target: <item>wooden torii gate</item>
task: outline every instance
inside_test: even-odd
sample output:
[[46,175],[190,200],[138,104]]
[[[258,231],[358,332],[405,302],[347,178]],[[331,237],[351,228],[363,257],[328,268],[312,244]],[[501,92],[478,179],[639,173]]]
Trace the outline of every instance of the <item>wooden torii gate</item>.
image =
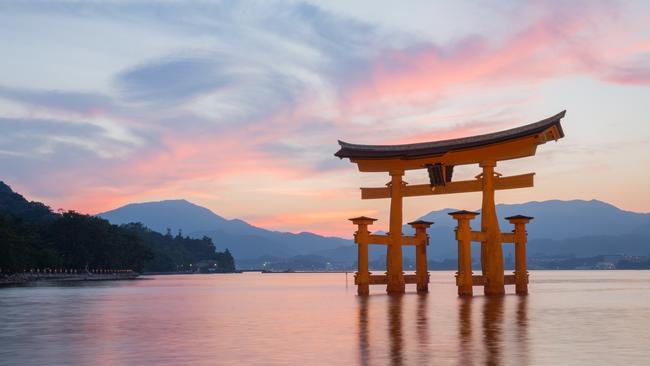
[[[392,177],[386,187],[370,188],[361,188],[361,199],[375,199],[390,198],[390,214],[389,233],[385,235],[373,235],[367,229],[376,219],[364,217],[350,219],[358,228],[354,238],[358,246],[358,271],[354,279],[360,295],[369,294],[369,285],[386,284],[388,293],[404,293],[406,283],[417,283],[417,291],[427,291],[429,282],[426,262],[427,228],[433,223],[420,221],[410,223],[417,233],[413,236],[402,235],[403,214],[402,204],[405,197],[471,192],[482,192],[481,231],[471,231],[469,221],[479,213],[460,211],[451,214],[458,222],[456,232],[459,262],[457,281],[459,295],[471,295],[473,286],[482,285],[487,296],[505,294],[504,284],[515,284],[518,294],[527,294],[528,275],[525,264],[526,223],[533,218],[525,216],[515,216],[507,218],[515,227],[514,233],[501,233],[495,207],[494,190],[533,187],[534,173],[505,177],[494,171],[498,161],[534,156],[538,145],[565,137],[560,122],[566,113],[562,112],[538,122],[494,133],[448,140],[400,145],[360,145],[339,141],[340,149],[335,155],[340,158],[348,158],[362,172],[386,172]],[[387,245],[387,271],[385,275],[371,275],[368,269],[368,247],[371,243]],[[416,245],[416,276],[404,275],[402,260],[402,245]],[[515,243],[516,270],[514,276],[504,276],[502,243]],[[472,180],[452,181],[454,166],[477,164],[483,171]],[[470,244],[473,240],[481,243],[482,276],[473,276],[471,270]],[[410,185],[402,180],[405,170],[427,169],[430,183]]]

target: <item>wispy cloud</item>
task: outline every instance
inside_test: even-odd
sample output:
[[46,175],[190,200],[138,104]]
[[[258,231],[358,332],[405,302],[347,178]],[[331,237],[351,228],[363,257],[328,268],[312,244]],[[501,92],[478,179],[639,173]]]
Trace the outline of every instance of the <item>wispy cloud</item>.
[[116,78],[116,83],[125,101],[132,102],[140,102],[176,103],[192,99],[208,92],[225,88],[233,81],[228,72],[217,60],[207,57],[201,58],[163,59],[148,63],[138,65],[119,74]]
[[[132,200],[199,195],[202,189],[219,189],[219,196],[247,197],[241,183],[265,177],[259,184],[268,187],[266,193],[255,191],[269,205],[282,205],[286,186],[300,186],[307,177],[318,179],[315,193],[341,186],[339,176],[353,171],[349,164],[333,157],[338,139],[370,143],[395,143],[452,138],[510,127],[558,111],[541,89],[546,84],[572,77],[585,77],[606,84],[646,88],[650,82],[650,35],[636,6],[605,2],[527,2],[495,7],[493,22],[510,24],[504,31],[478,34],[472,24],[453,23],[461,32],[443,41],[328,10],[327,5],[318,6],[295,2],[191,2],[88,2],[4,3],[2,16],[12,18],[13,29],[0,30],[0,51],[10,51],[0,64],[0,162],[5,178],[48,201],[95,213]],[[264,221],[275,228],[292,228],[291,220],[313,227],[328,224],[334,217],[316,212],[337,212],[332,206],[343,201],[303,194],[301,208]],[[243,216],[256,206],[242,198],[239,203],[223,200],[209,203],[224,215]],[[42,75],[47,68],[55,80],[71,80],[54,88],[46,82],[15,82],[17,73]],[[61,187],[49,189],[42,176],[57,178]],[[38,55],[47,46],[49,59],[40,61],[24,55]],[[17,49],[25,62],[11,60]],[[82,83],[86,75],[93,75],[94,84]],[[53,32],[40,28],[45,20]],[[74,61],[76,53],[86,58]],[[360,182],[350,181],[350,189]]]

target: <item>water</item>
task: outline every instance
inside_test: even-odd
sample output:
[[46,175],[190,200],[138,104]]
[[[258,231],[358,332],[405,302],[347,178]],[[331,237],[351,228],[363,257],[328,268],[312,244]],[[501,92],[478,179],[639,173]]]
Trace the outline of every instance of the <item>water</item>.
[[350,288],[345,287],[345,274],[258,274],[155,276],[135,281],[97,282],[0,288],[0,365],[330,365],[335,364],[402,365],[594,365],[599,364],[648,365],[650,357],[650,271],[541,271],[531,273],[530,295],[526,297],[511,295],[496,299],[479,296],[467,300],[456,298],[452,272],[432,272],[429,295],[386,296],[379,286],[369,298],[357,298],[350,274]]

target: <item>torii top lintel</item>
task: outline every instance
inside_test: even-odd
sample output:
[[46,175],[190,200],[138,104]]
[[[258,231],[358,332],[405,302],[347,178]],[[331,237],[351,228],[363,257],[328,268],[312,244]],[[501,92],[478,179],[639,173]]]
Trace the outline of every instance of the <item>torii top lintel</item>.
[[349,158],[351,162],[356,163],[360,171],[379,172],[399,170],[423,169],[434,164],[440,164],[446,166],[462,165],[480,163],[484,161],[496,161],[520,158],[535,155],[537,146],[551,140],[556,140],[565,136],[560,121],[565,115],[566,110],[541,121],[498,132],[454,139],[419,143],[396,145],[368,145],[352,144],[339,140],[340,150],[334,155],[340,158]]

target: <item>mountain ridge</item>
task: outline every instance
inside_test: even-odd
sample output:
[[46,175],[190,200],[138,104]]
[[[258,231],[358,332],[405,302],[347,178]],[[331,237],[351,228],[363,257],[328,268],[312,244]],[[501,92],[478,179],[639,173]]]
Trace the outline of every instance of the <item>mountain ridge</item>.
[[[351,263],[356,260],[356,249],[352,240],[333,236],[327,237],[309,232],[293,233],[269,230],[252,225],[241,219],[227,219],[206,208],[184,199],[143,202],[126,205],[98,215],[116,224],[138,221],[155,230],[180,229],[185,234],[194,237],[208,236],[212,238],[218,250],[230,249],[237,260],[251,260],[264,257],[283,258],[304,255],[316,255]],[[504,218],[511,215],[523,214],[535,217],[527,227],[532,254],[563,254],[596,255],[619,251],[623,253],[642,254],[650,235],[645,235],[650,228],[650,214],[622,210],[611,204],[597,200],[577,200],[532,201],[521,204],[497,204],[497,211],[502,232],[509,232],[513,227]],[[458,210],[452,207],[432,211],[418,218],[436,222],[429,230],[430,242],[428,252],[431,259],[455,258],[456,245],[453,228],[457,224],[447,213]],[[371,257],[380,258],[386,249],[372,247]],[[412,248],[405,247],[404,258],[414,257]],[[472,223],[475,230],[480,228],[480,215]],[[402,230],[409,235],[413,230],[406,224]],[[601,251],[607,249],[607,253],[590,252],[590,248]],[[544,245],[536,243],[547,243],[549,250],[544,250]],[[153,209],[154,215],[146,214]],[[650,255],[650,242],[647,246]]]
[[207,236],[212,238],[217,250],[223,250],[228,248],[237,259],[250,259],[262,256],[285,256],[305,254],[309,254],[313,251],[329,249],[352,244],[351,240],[335,237],[325,237],[309,232],[293,233],[268,230],[254,226],[240,219],[227,219],[204,207],[195,204],[184,199],[173,199],[160,201],[133,203],[96,215],[116,224],[125,224],[131,222],[141,222],[151,229],[159,232],[180,230],[186,235],[197,237]]

